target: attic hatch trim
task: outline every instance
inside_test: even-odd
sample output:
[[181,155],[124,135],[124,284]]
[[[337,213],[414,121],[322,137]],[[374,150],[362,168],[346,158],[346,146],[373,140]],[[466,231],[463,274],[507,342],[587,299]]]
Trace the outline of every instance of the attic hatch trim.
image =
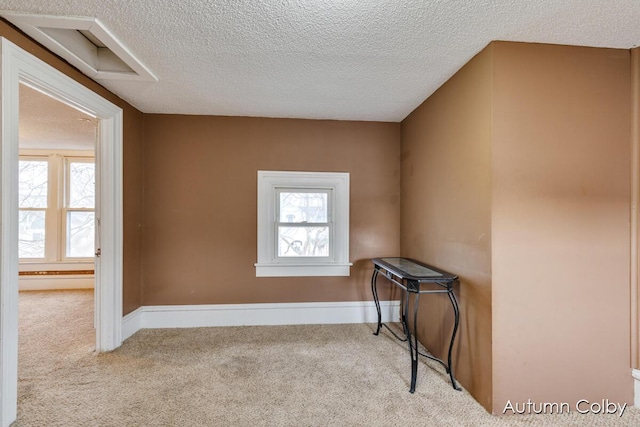
[[38,15],[14,13],[10,12],[0,12],[0,16],[6,19],[37,41],[67,61],[89,77],[96,80],[128,80],[157,82],[158,78],[96,18],[90,17]]

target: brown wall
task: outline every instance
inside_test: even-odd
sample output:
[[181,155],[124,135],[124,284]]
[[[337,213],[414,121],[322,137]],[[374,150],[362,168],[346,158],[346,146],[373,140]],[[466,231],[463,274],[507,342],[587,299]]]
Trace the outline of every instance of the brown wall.
[[630,297],[629,293],[630,243],[630,51],[514,43],[494,43],[493,158],[492,244],[493,248],[493,366],[494,412],[502,412],[506,401],[569,402],[571,406],[580,399],[632,402],[632,381],[630,373]]
[[123,153],[124,161],[123,172],[124,248],[123,283],[123,313],[127,314],[140,306],[141,298],[140,276],[141,268],[142,180],[141,166],[142,156],[142,113],[98,84],[87,77],[61,59],[28,38],[5,21],[0,18],[0,36],[5,38],[52,66],[123,109]]
[[[402,122],[402,188],[401,255],[424,261],[459,275],[461,284],[456,288],[461,310],[461,325],[456,344],[454,366],[457,377],[465,388],[487,409],[491,408],[492,339],[491,301],[491,93],[492,51],[489,47],[477,56]],[[435,354],[442,357],[448,348],[453,312],[448,298],[442,294],[422,297],[418,330],[419,339]]]
[[[370,258],[377,256],[397,255],[399,251],[400,174],[399,169],[400,124],[256,118],[166,115],[144,114],[144,164],[143,305],[340,301],[371,300],[369,282],[372,269]],[[350,172],[351,197],[350,204],[350,259],[354,264],[349,277],[303,278],[256,278],[254,265],[257,254],[257,170],[289,170]]]
[[[507,402],[575,402],[580,399],[632,402],[632,380],[630,374],[630,203],[630,51],[495,42],[474,58],[402,123],[402,179],[401,254],[429,262],[460,275],[462,325],[455,366],[462,384],[488,409],[500,414]],[[437,304],[423,300],[425,309],[418,326],[421,341],[439,356],[444,352],[450,309],[444,298]]]

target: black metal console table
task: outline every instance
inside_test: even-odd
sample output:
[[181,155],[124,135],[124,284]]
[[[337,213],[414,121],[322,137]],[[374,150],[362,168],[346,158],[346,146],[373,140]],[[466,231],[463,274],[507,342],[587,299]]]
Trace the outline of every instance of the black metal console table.
[[[411,357],[411,377],[410,392],[414,393],[416,384],[418,355],[424,356],[441,364],[449,375],[454,389],[461,390],[454,377],[452,363],[452,350],[459,323],[459,311],[457,299],[453,291],[453,283],[459,278],[454,275],[417,261],[406,258],[396,257],[392,258],[378,258],[372,259],[375,268],[371,280],[371,286],[378,317],[377,329],[374,335],[378,335],[383,325],[398,339],[402,341],[407,341]],[[433,355],[423,353],[418,350],[417,329],[417,319],[420,294],[447,293],[454,310],[455,320],[448,352],[447,363]],[[401,320],[405,337],[400,337],[391,329],[381,321],[381,312],[377,289],[377,276],[381,271],[386,278],[395,284],[403,290],[403,298],[401,302]],[[410,329],[407,320],[407,314],[410,293],[414,295],[413,316],[413,333]],[[432,289],[422,289],[422,284],[433,284]]]

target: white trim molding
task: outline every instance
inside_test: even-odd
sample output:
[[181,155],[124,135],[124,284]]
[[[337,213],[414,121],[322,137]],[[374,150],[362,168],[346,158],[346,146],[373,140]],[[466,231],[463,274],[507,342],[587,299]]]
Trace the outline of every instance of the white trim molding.
[[19,86],[24,84],[100,120],[98,148],[96,152],[96,166],[102,173],[96,187],[101,208],[96,208],[96,216],[102,220],[97,236],[101,244],[102,257],[96,261],[95,276],[96,350],[100,352],[112,350],[121,345],[122,307],[123,221],[122,216],[122,144],[123,114],[122,109],[4,38],[1,38],[0,127],[0,163],[0,210],[1,214],[0,227],[0,370],[1,382],[0,427],[9,426],[17,417],[18,277],[18,255],[16,250],[18,238],[18,167],[19,141],[18,137],[19,121]]
[[[143,306],[125,316],[122,323],[123,339],[126,339],[141,329],[242,326],[290,325],[307,324],[328,324],[373,323],[377,322],[377,314],[375,304],[370,301],[349,302],[276,303],[250,304],[183,305],[157,306]],[[400,301],[380,301],[382,322],[399,322]]]
[[[279,171],[257,171],[257,250],[256,277],[313,276],[349,276],[352,263],[349,262],[349,222],[350,174],[345,172],[301,172]],[[321,192],[327,194],[327,222],[321,224],[329,229],[328,242],[329,252],[327,256],[281,256],[278,252],[278,227],[283,224],[278,211],[280,192]],[[292,226],[306,224],[306,222],[285,223]],[[319,225],[308,223],[311,227]]]
[[143,329],[143,325],[144,307],[139,307],[139,308],[128,314],[123,317],[122,322],[122,335],[123,341],[127,339],[141,329]]
[[257,277],[279,277],[286,276],[305,277],[328,276],[349,276],[352,263],[341,264],[323,263],[318,263],[314,264],[288,264],[284,265],[278,264],[255,264]]
[[85,275],[81,276],[73,275],[62,275],[53,277],[32,276],[20,277],[19,280],[19,291],[71,290],[84,289],[94,289],[94,282],[95,280],[93,275]]
[[1,389],[0,422],[1,427],[8,427],[17,417],[17,375],[18,353],[18,255],[17,251],[18,231],[18,198],[16,189],[18,184],[18,111],[20,68],[21,59],[15,56],[15,47],[2,38],[1,49],[2,61],[0,91],[1,98],[0,111],[1,140],[0,157],[1,162],[0,173],[0,208],[1,212],[0,229],[0,368]]

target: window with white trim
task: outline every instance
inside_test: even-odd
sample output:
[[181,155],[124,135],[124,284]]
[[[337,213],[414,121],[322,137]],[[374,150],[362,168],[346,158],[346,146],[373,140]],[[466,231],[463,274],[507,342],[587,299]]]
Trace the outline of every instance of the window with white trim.
[[93,159],[71,158],[65,158],[65,194],[62,213],[64,232],[64,259],[94,257],[95,247],[95,165]]
[[95,163],[93,158],[52,154],[35,156],[20,156],[19,165],[19,232],[18,253],[20,262],[41,262],[52,263],[66,261],[78,261],[93,260],[95,248]]
[[349,173],[258,171],[258,262],[255,264],[257,277],[307,276],[349,276],[351,263],[349,261]]
[[19,188],[18,192],[19,206],[19,244],[18,248],[19,258],[44,259],[45,253],[46,221],[56,214],[50,209],[49,194],[49,163],[47,158],[36,157],[32,158],[19,160]]

